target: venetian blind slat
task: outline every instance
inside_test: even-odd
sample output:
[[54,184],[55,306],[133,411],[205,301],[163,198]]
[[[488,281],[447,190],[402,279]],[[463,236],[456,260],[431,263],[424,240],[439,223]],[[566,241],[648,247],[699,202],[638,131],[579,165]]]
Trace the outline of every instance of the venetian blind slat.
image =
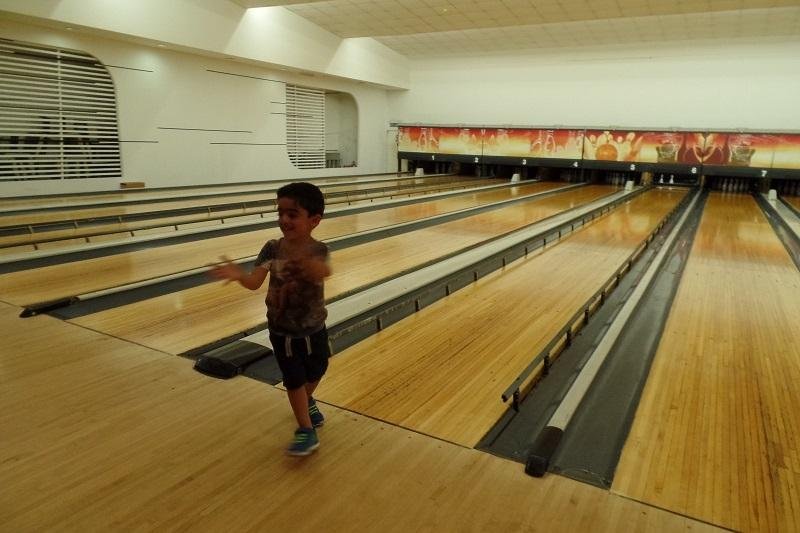
[[287,149],[291,161],[296,168],[311,169],[325,168],[325,94],[323,90],[286,84],[286,115]]
[[41,180],[121,177],[121,164],[114,83],[109,73],[99,60],[84,52],[15,41],[0,39],[0,180]]

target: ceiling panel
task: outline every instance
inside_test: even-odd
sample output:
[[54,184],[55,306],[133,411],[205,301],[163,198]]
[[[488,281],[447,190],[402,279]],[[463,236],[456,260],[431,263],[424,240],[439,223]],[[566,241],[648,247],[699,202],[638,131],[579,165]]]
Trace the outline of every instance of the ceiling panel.
[[492,28],[590,20],[701,13],[753,9],[800,6],[800,0],[578,0],[324,0],[312,2],[285,2],[281,3],[293,12],[342,37],[354,37],[410,34],[431,31],[452,31],[465,29]]
[[243,7],[248,8],[265,7],[286,6],[296,4],[304,4],[322,1],[324,0],[230,0]]
[[376,37],[380,41],[400,53],[412,58],[466,54],[477,55],[483,53],[571,47],[702,39],[706,38],[721,39],[782,36],[800,36],[800,8],[784,8],[711,13],[639,17],[519,26],[508,28],[487,28],[471,30]]
[[800,0],[449,0],[349,0],[285,1],[233,0],[247,7],[280,5],[340,37],[373,37],[402,54],[412,57],[465,53],[493,52],[524,49],[583,46],[689,39],[782,36],[800,36]]

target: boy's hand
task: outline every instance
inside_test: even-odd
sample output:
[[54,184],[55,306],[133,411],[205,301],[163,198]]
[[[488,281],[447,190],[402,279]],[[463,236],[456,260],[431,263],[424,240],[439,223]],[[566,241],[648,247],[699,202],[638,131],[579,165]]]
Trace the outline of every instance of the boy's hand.
[[245,270],[239,265],[232,262],[227,256],[223,256],[219,259],[223,260],[223,264],[217,265],[208,272],[210,276],[216,279],[225,280],[226,284],[232,281],[240,281],[246,274]]

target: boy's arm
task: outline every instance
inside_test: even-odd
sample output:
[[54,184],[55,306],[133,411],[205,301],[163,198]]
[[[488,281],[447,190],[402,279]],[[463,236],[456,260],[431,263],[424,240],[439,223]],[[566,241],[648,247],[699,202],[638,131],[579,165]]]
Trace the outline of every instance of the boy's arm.
[[260,288],[264,282],[269,272],[269,270],[263,266],[257,266],[248,274],[246,274],[239,279],[237,281],[244,287],[251,290],[256,290]]
[[260,265],[254,268],[251,272],[247,272],[239,265],[233,262],[224,255],[221,259],[225,262],[214,267],[209,273],[213,278],[224,280],[227,282],[236,281],[242,286],[251,290],[255,290],[261,287],[269,272],[268,265]]

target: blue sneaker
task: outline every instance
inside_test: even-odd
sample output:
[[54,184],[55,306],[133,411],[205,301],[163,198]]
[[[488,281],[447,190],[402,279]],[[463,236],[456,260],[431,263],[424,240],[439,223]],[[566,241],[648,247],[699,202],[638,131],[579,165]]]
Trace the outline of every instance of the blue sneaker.
[[313,428],[298,428],[295,432],[293,441],[286,450],[287,455],[300,456],[306,456],[310,454],[319,447],[319,441],[316,432]]
[[324,425],[324,417],[317,406],[316,402],[313,398],[309,398],[309,410],[308,410],[311,422],[314,428],[318,428]]

